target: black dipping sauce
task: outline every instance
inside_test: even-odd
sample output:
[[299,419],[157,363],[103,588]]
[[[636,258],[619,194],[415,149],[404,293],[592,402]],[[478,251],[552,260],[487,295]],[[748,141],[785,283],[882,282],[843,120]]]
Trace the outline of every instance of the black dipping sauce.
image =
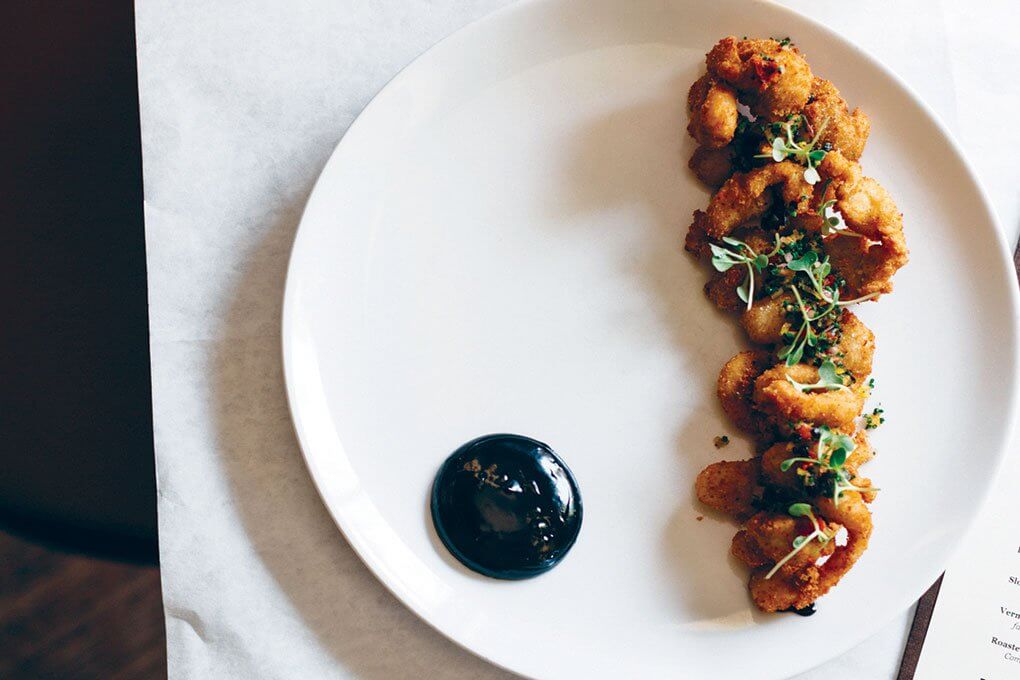
[[816,613],[814,602],[806,607],[800,609],[790,608],[781,611],[787,613],[793,613],[799,616],[810,616]]
[[581,525],[582,503],[575,479],[564,463],[547,445],[527,437],[509,434],[492,434],[470,441],[459,448],[442,465],[432,486],[431,510],[437,534],[450,552],[470,569],[491,577],[503,579],[524,579],[544,573],[560,562],[574,543]]

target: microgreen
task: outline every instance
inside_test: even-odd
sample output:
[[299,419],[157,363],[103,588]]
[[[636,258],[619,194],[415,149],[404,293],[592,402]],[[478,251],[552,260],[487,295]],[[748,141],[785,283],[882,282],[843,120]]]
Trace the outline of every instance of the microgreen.
[[833,489],[832,496],[834,504],[838,507],[840,497],[843,492],[850,490],[861,492],[875,489],[866,489],[852,484],[849,474],[844,468],[847,458],[856,449],[856,444],[852,437],[843,433],[833,431],[826,426],[821,426],[815,457],[791,457],[781,462],[780,470],[786,473],[794,464],[803,463],[815,466],[824,473],[831,473]]
[[785,564],[813,540],[817,539],[823,546],[833,537],[822,526],[814,514],[811,505],[807,503],[796,503],[789,506],[788,514],[794,517],[806,517],[812,522],[813,530],[810,534],[796,536],[792,542],[793,550],[776,563],[770,571],[766,574],[765,579],[769,579]]
[[737,265],[744,265],[747,269],[747,274],[744,280],[737,288],[738,297],[747,304],[747,309],[751,309],[754,300],[755,272],[761,272],[769,265],[769,259],[780,250],[780,236],[776,234],[775,248],[769,253],[757,253],[751,246],[744,242],[728,236],[722,238],[723,242],[738,249],[733,250],[714,244],[710,245],[712,256],[712,265],[718,272],[724,272]]
[[[875,241],[849,228],[844,219],[843,215],[834,207],[837,201],[833,198],[823,202],[818,208],[817,213],[822,219],[821,234],[824,238],[839,236],[845,236],[863,239],[869,248],[874,245],[880,245],[881,241]],[[826,194],[831,180],[827,179],[822,191],[822,197]]]
[[826,150],[822,148],[816,148],[820,137],[827,126],[828,118],[823,121],[811,139],[806,142],[797,141],[796,136],[802,120],[806,128],[808,122],[802,116],[794,116],[784,122],[775,124],[778,128],[771,142],[771,149],[769,153],[756,155],[756,158],[770,158],[776,162],[791,159],[805,166],[804,175],[805,181],[812,185],[816,184],[820,179],[817,168],[826,155]]
[[835,364],[831,360],[827,359],[821,363],[818,369],[819,378],[815,383],[807,384],[797,382],[787,374],[787,380],[796,388],[800,391],[806,393],[816,390],[832,391],[839,390],[846,390],[847,388],[844,382],[844,377],[839,372]]

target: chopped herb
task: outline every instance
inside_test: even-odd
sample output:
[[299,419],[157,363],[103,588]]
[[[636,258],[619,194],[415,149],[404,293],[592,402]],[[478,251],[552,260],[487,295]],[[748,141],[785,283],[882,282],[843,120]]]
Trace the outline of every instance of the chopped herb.
[[859,487],[853,484],[844,466],[849,456],[856,448],[856,444],[852,437],[846,434],[835,432],[826,426],[820,426],[818,442],[814,456],[806,455],[795,456],[784,460],[780,465],[780,471],[787,472],[795,465],[809,474],[803,476],[804,487],[809,491],[816,487],[824,495],[832,498],[837,508],[842,493],[849,490],[863,492],[877,489]]
[[745,242],[729,237],[723,237],[722,241],[739,249],[735,251],[715,244],[710,245],[712,256],[712,265],[717,271],[724,272],[736,265],[745,265],[747,269],[747,274],[744,280],[737,289],[738,297],[747,304],[749,310],[754,302],[755,272],[762,272],[769,263],[769,259],[779,251],[780,245],[780,240],[777,233],[775,250],[768,254],[759,254]]
[[877,428],[885,422],[884,413],[884,409],[876,407],[872,412],[863,416],[865,429],[872,430]]
[[787,159],[791,159],[805,166],[804,178],[809,184],[814,185],[820,180],[817,168],[824,158],[827,152],[822,148],[817,148],[820,136],[827,127],[828,119],[823,120],[813,137],[808,141],[800,141],[796,139],[800,129],[799,123],[802,119],[806,127],[806,119],[799,115],[792,117],[785,122],[775,123],[771,127],[772,136],[770,153],[756,155],[757,158],[771,159],[776,162],[781,162]]

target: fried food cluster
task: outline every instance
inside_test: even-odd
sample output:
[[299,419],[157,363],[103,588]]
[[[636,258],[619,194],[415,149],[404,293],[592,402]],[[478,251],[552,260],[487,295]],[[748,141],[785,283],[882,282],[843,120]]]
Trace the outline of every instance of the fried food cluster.
[[870,131],[870,121],[860,109],[851,110],[835,85],[813,73],[806,59],[789,40],[726,37],[706,55],[706,73],[693,84],[688,95],[689,133],[699,144],[689,163],[699,180],[715,190],[705,210],[695,210],[685,241],[686,250],[714,267],[705,294],[719,309],[736,315],[754,349],[740,352],[726,363],[719,375],[716,394],[732,424],[755,439],[757,455],[747,460],[713,462],[695,481],[698,500],[742,524],[731,544],[731,553],[751,569],[749,588],[754,603],[765,612],[805,609],[832,588],[865,552],[873,528],[869,507],[877,492],[858,470],[874,456],[861,415],[874,381],[870,380],[875,334],[847,307],[892,292],[892,277],[908,260],[902,217],[889,193],[874,179],[864,176],[859,162]]

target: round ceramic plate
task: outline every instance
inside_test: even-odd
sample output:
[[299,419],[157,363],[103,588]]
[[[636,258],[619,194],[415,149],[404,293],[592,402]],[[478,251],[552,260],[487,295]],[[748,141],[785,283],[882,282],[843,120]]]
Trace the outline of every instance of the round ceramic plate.
[[[989,206],[960,153],[924,105],[887,70],[837,35],[790,11],[765,3],[689,0],[544,0],[515,5],[462,30],[419,58],[384,89],[351,127],[322,173],[304,215],[289,265],[283,331],[287,389],[302,449],[323,499],[351,544],[380,579],[412,610],[456,642],[501,666],[534,677],[785,677],[850,648],[911,604],[936,578],[988,489],[1011,426],[1016,380],[1016,281]],[[718,369],[746,344],[734,320],[717,313],[701,293],[707,272],[680,247],[693,210],[706,206],[708,195],[685,168],[693,146],[685,133],[685,96],[713,42],[725,35],[792,35],[817,71],[870,114],[873,130],[862,165],[891,191],[904,215],[912,262],[897,275],[895,293],[858,311],[877,336],[876,395],[890,419],[873,437],[879,455],[866,471],[883,490],[873,507],[876,528],[869,551],[810,618],[756,613],[746,593],[746,571],[727,555],[735,525],[700,508],[692,492],[696,473],[713,460],[749,457],[751,443],[735,435],[714,397]],[[576,473],[585,502],[585,523],[571,554],[553,571],[531,580],[505,583],[470,573],[447,554],[434,534],[427,509],[430,484],[440,462],[463,442],[494,431],[522,433],[552,444]],[[735,439],[725,450],[711,444],[723,432]]]

